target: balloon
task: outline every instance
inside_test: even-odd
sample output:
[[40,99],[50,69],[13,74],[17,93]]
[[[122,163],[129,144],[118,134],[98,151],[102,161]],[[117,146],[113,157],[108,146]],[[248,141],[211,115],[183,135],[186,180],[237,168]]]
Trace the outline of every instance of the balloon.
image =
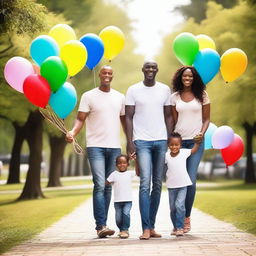
[[55,40],[49,36],[45,35],[40,35],[42,36],[39,36],[33,40],[30,46],[30,54],[33,60],[40,66],[45,59],[51,56],[59,56],[59,48]]
[[69,25],[65,24],[58,24],[51,28],[51,29],[49,32],[49,36],[50,36],[55,39],[60,48],[67,42],[71,40],[76,40],[76,35],[74,31]]
[[221,65],[220,69],[223,79],[227,82],[231,82],[238,78],[240,76],[245,72],[247,65],[248,62],[246,54],[240,49],[236,48],[232,48],[224,52],[224,53],[221,57]]
[[81,71],[85,64],[87,59],[87,52],[85,46],[80,42],[76,40],[71,40],[62,46],[60,53],[60,56],[62,60],[66,63],[68,69],[68,73],[70,76],[74,76],[76,74],[80,71]]
[[91,33],[87,33],[89,34],[86,34],[80,38],[80,42],[83,43],[86,48],[88,56],[86,64],[87,67],[91,70],[98,64],[102,57],[104,53],[104,45],[100,37],[95,34]]
[[77,94],[75,89],[73,85],[67,82],[65,82],[61,88],[55,93],[52,93],[49,103],[52,108],[57,115],[61,118],[63,119],[67,117],[77,104]]
[[193,34],[187,32],[183,32],[185,33],[182,33],[177,36],[176,37],[173,42],[173,50],[175,55],[180,62],[184,65],[192,65],[197,54],[199,50],[199,44],[196,38]]
[[199,74],[204,84],[206,84],[211,81],[218,72],[220,67],[220,57],[218,53],[215,50],[206,48],[208,49],[206,49],[200,50],[196,56],[195,60],[193,65]]
[[212,145],[214,149],[222,149],[228,147],[232,142],[234,138],[234,132],[232,128],[228,126],[221,126],[217,128],[213,134],[212,139]]
[[205,143],[204,145],[205,149],[209,149],[213,148],[212,143],[212,137],[214,132],[216,131],[217,127],[215,124],[211,123],[210,123],[207,129],[204,137],[205,139]]
[[26,77],[30,75],[35,73],[32,65],[27,59],[20,57],[14,57],[10,59],[9,59],[5,66],[4,71],[4,76],[9,85],[16,90],[22,93],[23,93],[23,83]]
[[68,70],[66,65],[64,61],[62,60],[57,56],[53,56],[49,57],[42,63],[40,72],[43,77],[47,79],[51,88],[51,91],[55,92],[56,91],[61,87],[66,80],[68,76]]
[[242,155],[244,151],[244,145],[243,141],[239,135],[236,134],[235,133],[233,142],[227,147],[221,150],[222,157],[225,162],[227,166],[234,164],[235,162],[239,160]]
[[104,57],[108,60],[110,61],[118,55],[122,50],[124,46],[125,38],[124,34],[123,33],[118,27],[114,26],[107,26],[109,27],[106,27],[100,32],[99,36],[102,40],[104,45]]
[[46,79],[39,75],[33,74],[34,75],[30,75],[25,79],[23,87],[24,93],[24,94],[31,103],[35,105],[40,107],[45,108],[48,103],[50,96],[51,92],[50,87]]
[[214,43],[213,39],[206,35],[202,34],[198,35],[196,37],[197,41],[198,39],[199,46],[199,50],[201,50],[206,48],[210,48],[216,50],[215,41]]

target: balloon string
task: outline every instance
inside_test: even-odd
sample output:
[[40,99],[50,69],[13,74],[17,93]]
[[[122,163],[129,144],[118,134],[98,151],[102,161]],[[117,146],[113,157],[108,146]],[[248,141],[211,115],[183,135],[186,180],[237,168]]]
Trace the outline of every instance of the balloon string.
[[93,68],[93,72],[94,80],[94,88],[96,88],[96,81],[95,68]]
[[[46,108],[40,108],[39,110],[43,117],[51,123],[62,132],[65,134],[67,134],[68,130],[65,128],[64,121],[57,116],[51,109],[50,107]],[[73,146],[74,150],[77,154],[84,154],[84,150],[82,148],[78,143],[76,139],[74,138],[73,142]]]

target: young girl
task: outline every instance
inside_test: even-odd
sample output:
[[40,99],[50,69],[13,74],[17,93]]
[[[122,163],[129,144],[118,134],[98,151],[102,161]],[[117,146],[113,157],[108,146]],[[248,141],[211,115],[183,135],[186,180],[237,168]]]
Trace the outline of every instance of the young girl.
[[131,171],[127,171],[129,164],[129,159],[127,155],[121,155],[116,158],[116,164],[117,170],[111,173],[106,182],[109,184],[113,184],[114,190],[114,201],[116,224],[121,232],[117,235],[121,238],[129,238],[130,216],[130,212],[132,205],[132,179],[135,174]]
[[174,228],[172,234],[170,235],[183,236],[184,232],[183,227],[184,227],[185,209],[185,201],[187,190],[187,186],[193,185],[192,184],[186,168],[186,160],[190,155],[195,153],[199,147],[199,143],[200,139],[195,138],[196,143],[194,145],[192,149],[181,148],[182,139],[180,134],[173,132],[170,137],[168,141],[168,146],[170,151],[167,151],[165,161],[168,167],[166,175],[166,184],[168,189],[169,197],[170,212],[171,220]]

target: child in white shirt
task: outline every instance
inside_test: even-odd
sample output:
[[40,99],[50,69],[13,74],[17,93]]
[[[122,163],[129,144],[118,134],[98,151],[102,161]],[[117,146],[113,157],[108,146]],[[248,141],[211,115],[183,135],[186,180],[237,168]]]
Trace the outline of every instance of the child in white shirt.
[[180,134],[173,132],[169,138],[168,143],[169,151],[166,152],[165,162],[168,168],[166,175],[166,185],[168,189],[171,221],[172,221],[174,227],[171,235],[182,236],[184,235],[183,226],[184,226],[185,210],[185,201],[187,190],[187,186],[193,185],[192,184],[186,168],[186,160],[190,155],[194,153],[198,150],[200,141],[195,139],[195,144],[193,148],[189,149],[181,148],[182,139]]
[[121,155],[116,158],[116,164],[117,170],[111,173],[106,182],[109,184],[113,184],[114,190],[114,201],[116,224],[121,232],[117,235],[121,238],[129,238],[130,216],[130,212],[132,205],[132,179],[136,174],[132,171],[127,171],[129,164],[129,159],[127,155]]

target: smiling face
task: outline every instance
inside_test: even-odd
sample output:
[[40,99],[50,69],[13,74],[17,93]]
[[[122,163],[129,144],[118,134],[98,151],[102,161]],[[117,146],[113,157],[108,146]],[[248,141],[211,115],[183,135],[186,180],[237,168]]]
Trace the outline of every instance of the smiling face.
[[154,81],[155,79],[155,77],[158,71],[158,66],[156,62],[152,61],[147,61],[149,62],[145,62],[143,66],[142,71],[144,73],[144,77],[145,81]]
[[186,69],[183,73],[182,76],[182,81],[183,85],[186,89],[186,87],[191,87],[193,82],[193,74],[191,70],[190,69]]
[[181,146],[181,139],[177,137],[172,137],[169,142],[168,146],[171,152],[171,154],[175,155],[179,153]]
[[106,66],[102,67],[99,74],[101,85],[105,86],[109,86],[113,78],[113,71],[111,67],[109,66]]
[[120,172],[125,172],[127,169],[129,165],[128,161],[127,161],[126,157],[122,156],[120,156],[117,160],[116,164],[117,168]]

